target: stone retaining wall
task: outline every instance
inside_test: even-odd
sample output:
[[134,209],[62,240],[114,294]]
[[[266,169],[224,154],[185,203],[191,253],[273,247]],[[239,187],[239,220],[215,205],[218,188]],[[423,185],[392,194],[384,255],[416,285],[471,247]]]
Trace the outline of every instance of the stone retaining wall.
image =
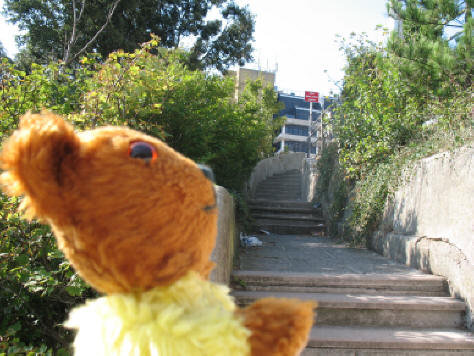
[[472,329],[474,325],[474,180],[474,147],[465,147],[451,153],[442,153],[419,161],[415,167],[406,174],[406,181],[386,203],[383,220],[378,232],[374,234],[369,244],[371,248],[384,255],[406,264],[434,274],[447,277],[452,295],[463,298],[468,303],[467,318],[467,326]]
[[230,277],[233,267],[233,261],[238,241],[238,233],[236,230],[234,204],[233,197],[229,194],[225,188],[219,186],[215,186],[217,198],[218,212],[218,232],[216,240],[216,244],[211,256],[211,260],[216,264],[216,266],[211,273],[210,279],[214,282],[230,285]]
[[302,172],[302,201],[312,202],[315,195],[317,177],[318,177],[317,169],[316,165],[318,161],[314,158],[305,158],[303,163]]

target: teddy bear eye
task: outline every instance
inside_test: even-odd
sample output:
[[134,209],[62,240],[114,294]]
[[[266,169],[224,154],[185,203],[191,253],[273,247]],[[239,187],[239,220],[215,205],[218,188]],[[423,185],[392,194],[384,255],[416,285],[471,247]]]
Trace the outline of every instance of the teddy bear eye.
[[154,161],[157,157],[158,155],[155,147],[152,145],[148,143],[144,142],[133,142],[130,144],[129,151],[129,155],[131,158],[135,158],[142,159],[148,162],[150,161]]

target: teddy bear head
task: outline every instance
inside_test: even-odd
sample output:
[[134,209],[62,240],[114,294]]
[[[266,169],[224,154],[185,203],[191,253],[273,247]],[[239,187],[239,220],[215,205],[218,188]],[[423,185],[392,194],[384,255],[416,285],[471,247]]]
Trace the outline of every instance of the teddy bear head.
[[144,291],[154,287],[168,285],[182,277],[192,270],[206,277],[213,266],[209,259],[215,242],[217,214],[216,197],[213,184],[196,164],[175,151],[159,140],[128,128],[106,127],[78,133],[60,117],[48,112],[39,114],[27,114],[21,119],[19,128],[3,145],[0,162],[3,171],[1,182],[6,192],[11,195],[24,195],[23,204],[27,217],[35,217],[51,225],[58,241],[58,245],[80,275],[100,292],[113,293]]

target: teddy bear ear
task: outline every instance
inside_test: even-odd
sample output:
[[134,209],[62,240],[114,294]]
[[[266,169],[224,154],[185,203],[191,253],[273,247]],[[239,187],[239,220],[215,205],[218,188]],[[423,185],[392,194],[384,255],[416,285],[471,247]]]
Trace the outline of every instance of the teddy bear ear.
[[19,127],[3,145],[0,155],[0,166],[4,171],[0,178],[3,190],[8,194],[14,196],[24,195],[23,208],[26,208],[27,217],[45,218],[61,210],[60,188],[63,183],[63,172],[66,165],[72,162],[77,155],[80,142],[72,127],[60,117],[44,110],[39,114],[28,113],[21,118]]

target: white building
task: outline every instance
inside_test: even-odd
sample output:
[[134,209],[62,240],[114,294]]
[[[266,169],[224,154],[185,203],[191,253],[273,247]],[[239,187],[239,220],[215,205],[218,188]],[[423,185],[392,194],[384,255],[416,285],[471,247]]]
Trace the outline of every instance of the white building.
[[318,128],[320,124],[321,116],[321,103],[313,103],[312,116],[312,122],[309,121],[310,103],[306,102],[304,97],[278,92],[278,101],[283,103],[286,107],[280,111],[279,115],[287,117],[287,119],[281,131],[274,141],[274,145],[277,153],[288,151],[291,152],[304,152],[308,153],[309,134],[311,131],[311,154],[314,155],[318,152],[316,145]]

